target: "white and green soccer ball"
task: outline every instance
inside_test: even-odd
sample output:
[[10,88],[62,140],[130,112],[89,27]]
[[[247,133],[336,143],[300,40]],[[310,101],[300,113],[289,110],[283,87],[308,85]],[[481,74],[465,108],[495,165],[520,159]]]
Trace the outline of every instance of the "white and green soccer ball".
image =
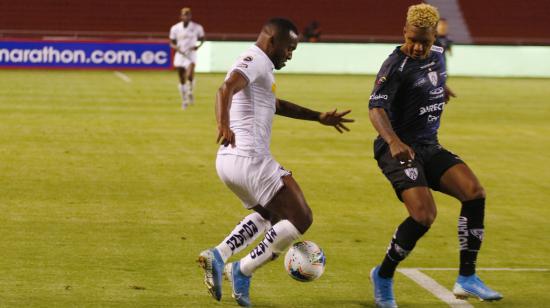
[[325,269],[326,258],[324,252],[318,245],[311,241],[301,241],[303,242],[298,242],[292,245],[285,255],[284,265],[287,272],[293,279],[303,282],[309,282],[318,279],[323,273]]

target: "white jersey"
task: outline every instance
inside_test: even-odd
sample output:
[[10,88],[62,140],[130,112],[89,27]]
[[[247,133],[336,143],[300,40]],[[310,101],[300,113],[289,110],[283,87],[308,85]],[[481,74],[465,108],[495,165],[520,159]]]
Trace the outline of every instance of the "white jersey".
[[235,135],[236,145],[233,149],[230,145],[226,147],[221,145],[217,154],[230,154],[251,157],[257,156],[270,155],[270,146],[272,123],[276,108],[275,84],[275,80],[273,72],[274,65],[265,53],[258,46],[254,45],[241,54],[239,58],[227,73],[226,78],[227,80],[233,71],[237,71],[243,75],[248,81],[247,86],[233,96],[230,111],[230,127]]
[[196,46],[197,42],[200,37],[204,37],[204,32],[203,28],[200,24],[190,21],[185,28],[183,22],[179,22],[171,27],[169,36],[170,40],[176,40],[179,51],[185,52]]

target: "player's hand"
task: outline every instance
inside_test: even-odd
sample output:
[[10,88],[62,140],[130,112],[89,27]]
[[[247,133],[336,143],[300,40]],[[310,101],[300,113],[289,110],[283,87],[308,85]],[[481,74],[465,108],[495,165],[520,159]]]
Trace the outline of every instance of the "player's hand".
[[451,97],[456,97],[456,94],[449,88],[445,85],[444,89],[445,95],[445,102],[448,103],[450,101]]
[[216,143],[221,144],[223,144],[226,148],[230,143],[232,147],[235,147],[235,136],[233,131],[227,126],[218,126],[218,136],[216,142]]
[[345,115],[350,114],[351,110],[341,112],[337,112],[337,109],[334,109],[334,111],[326,112],[321,113],[319,117],[319,122],[324,125],[333,126],[338,132],[343,133],[343,130],[350,131],[350,129],[346,127],[343,123],[350,122],[354,122],[353,119],[344,118]]
[[414,160],[415,154],[413,149],[406,144],[402,142],[399,140],[395,140],[389,144],[391,156],[395,159],[397,159],[402,162],[406,162],[409,161]]

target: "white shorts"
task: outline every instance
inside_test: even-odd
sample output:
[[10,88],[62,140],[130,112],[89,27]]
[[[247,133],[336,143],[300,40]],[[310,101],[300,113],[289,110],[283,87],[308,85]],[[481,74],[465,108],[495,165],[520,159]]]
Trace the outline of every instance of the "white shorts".
[[244,206],[249,209],[258,205],[264,206],[268,204],[277,193],[284,185],[282,177],[292,174],[286,170],[270,156],[249,157],[233,155],[217,155],[216,164],[217,172],[220,178],[241,200]]
[[195,63],[196,63],[197,53],[196,51],[189,51],[184,55],[180,54],[182,53],[176,52],[175,54],[173,63],[174,67],[181,67],[188,68],[190,64]]

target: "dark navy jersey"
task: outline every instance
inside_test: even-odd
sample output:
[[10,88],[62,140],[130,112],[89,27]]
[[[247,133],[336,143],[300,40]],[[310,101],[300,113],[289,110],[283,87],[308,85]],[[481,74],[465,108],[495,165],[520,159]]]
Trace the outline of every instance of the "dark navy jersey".
[[433,46],[427,58],[420,60],[416,60],[405,55],[398,46],[383,64],[377,76],[374,88],[370,97],[369,108],[384,108],[387,113],[393,129],[400,139],[407,144],[419,143],[424,144],[437,144],[437,132],[440,125],[441,116],[445,105],[445,89],[446,73],[442,47]]

